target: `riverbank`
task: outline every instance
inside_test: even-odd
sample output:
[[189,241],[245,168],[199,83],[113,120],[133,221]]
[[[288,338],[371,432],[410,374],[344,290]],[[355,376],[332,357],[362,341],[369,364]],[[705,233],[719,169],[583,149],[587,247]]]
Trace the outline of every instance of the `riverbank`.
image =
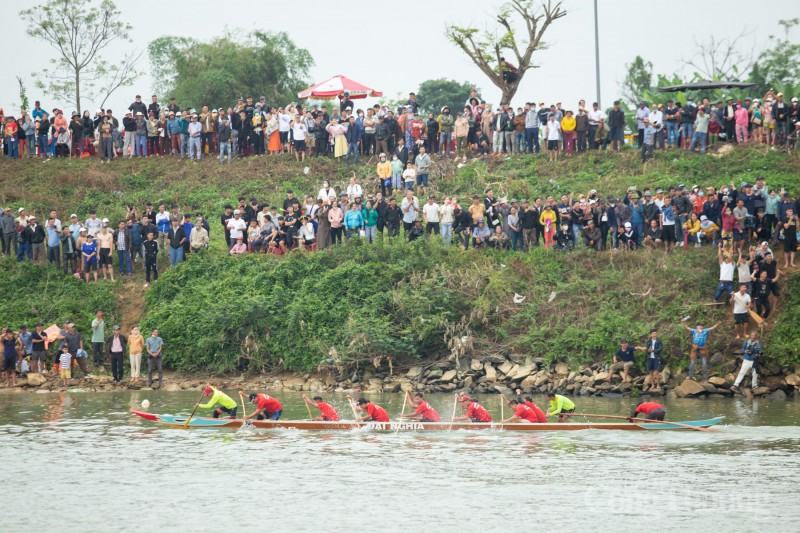
[[[406,392],[488,394],[514,395],[517,388],[526,394],[542,395],[550,390],[573,397],[611,397],[664,396],[671,398],[733,397],[737,395],[731,389],[738,371],[736,360],[717,352],[709,359],[710,375],[708,381],[688,379],[683,372],[674,372],[667,366],[662,371],[663,386],[654,390],[650,385],[650,377],[633,372],[629,383],[623,383],[621,373],[610,376],[605,365],[583,365],[572,371],[563,363],[548,364],[541,358],[512,356],[508,359],[500,355],[451,358],[412,367],[404,371],[394,371],[380,366],[364,368],[352,379],[337,379],[333,373],[316,373],[310,374],[286,373],[228,376],[203,376],[166,371],[162,391],[173,392],[203,389],[209,382],[222,389],[250,391],[266,390],[280,392],[375,394]],[[0,393],[30,392],[41,393],[56,391],[105,392],[131,390],[151,391],[156,389],[146,386],[146,381],[114,383],[112,377],[103,370],[95,371],[90,378],[74,379],[69,387],[60,386],[58,376],[34,374],[19,378],[16,388],[0,389]],[[782,369],[775,365],[766,364],[759,375],[759,387],[752,389],[749,376],[741,385],[741,394],[748,398],[761,397],[780,400],[800,397],[800,377],[795,368]]]

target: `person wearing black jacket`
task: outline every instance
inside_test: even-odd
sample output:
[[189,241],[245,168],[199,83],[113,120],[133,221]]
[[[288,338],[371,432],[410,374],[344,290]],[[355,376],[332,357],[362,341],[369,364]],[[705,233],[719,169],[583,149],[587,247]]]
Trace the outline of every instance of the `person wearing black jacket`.
[[453,233],[461,240],[465,249],[468,249],[471,238],[471,231],[473,222],[470,213],[461,209],[459,206],[454,211]]
[[612,145],[613,151],[619,151],[620,147],[623,142],[623,140],[625,121],[624,111],[620,108],[620,101],[614,101],[613,109],[608,112],[608,122],[609,134],[608,138]]
[[388,235],[390,238],[399,235],[399,230],[403,216],[402,210],[397,204],[396,198],[392,197],[385,211],[385,219],[388,230]]
[[539,226],[539,217],[534,207],[530,207],[527,201],[523,200],[519,213],[520,225],[522,229],[523,241],[520,251],[531,250],[534,246],[538,246],[539,231],[537,229]]
[[220,163],[223,163],[225,158],[225,154],[227,151],[228,164],[230,164],[232,160],[232,153],[231,144],[232,130],[228,122],[228,117],[224,114],[221,118],[220,123],[217,127],[217,140],[219,144],[219,155]]
[[383,153],[390,154],[391,133],[391,129],[385,118],[382,115],[378,117],[378,121],[375,127],[376,151],[378,153]]
[[70,275],[76,272],[77,268],[77,258],[78,254],[75,240],[67,226],[64,225],[60,239],[63,264],[64,274]]
[[136,112],[141,112],[143,116],[147,116],[147,107],[141,100],[141,95],[136,95],[135,101],[130,105],[128,109],[132,114],[132,116],[136,116]]
[[69,126],[72,142],[71,156],[79,157],[82,152],[84,147],[83,138],[83,122],[79,115],[75,113],[70,121]]
[[175,267],[178,264],[182,263],[184,259],[184,245],[187,239],[184,229],[179,220],[173,220],[167,237],[169,243],[170,259],[170,263],[171,267]]
[[[147,111],[152,113],[157,120],[160,115],[161,109],[160,105],[157,101],[157,96],[152,94],[152,102],[148,106]],[[144,114],[147,115],[147,113]]]
[[115,325],[111,336],[106,339],[106,350],[110,355],[111,361],[112,375],[115,383],[121,383],[124,375],[123,357],[127,344],[127,337],[120,332],[120,326]]
[[32,217],[29,217],[28,224],[26,229],[30,230],[30,243],[33,262],[40,263],[44,263],[46,259],[46,247],[45,243],[46,235],[43,227],[37,223],[36,219]]
[[326,130],[328,124],[324,119],[323,114],[319,113],[314,120],[314,134],[315,144],[314,155],[315,157],[326,156],[328,151],[328,145],[329,135],[327,129]]
[[136,122],[129,110],[123,119],[123,157],[133,158],[134,154],[135,138]]
[[152,272],[154,281],[158,280],[157,257],[159,250],[158,243],[154,238],[158,234],[157,230],[146,233],[148,234],[143,244],[145,265],[146,279],[145,287],[149,287]]
[[376,228],[378,233],[383,237],[383,231],[387,224],[386,219],[386,215],[389,205],[383,196],[382,193],[378,192],[376,198],[374,205],[376,210],[378,214],[378,219],[376,223]]

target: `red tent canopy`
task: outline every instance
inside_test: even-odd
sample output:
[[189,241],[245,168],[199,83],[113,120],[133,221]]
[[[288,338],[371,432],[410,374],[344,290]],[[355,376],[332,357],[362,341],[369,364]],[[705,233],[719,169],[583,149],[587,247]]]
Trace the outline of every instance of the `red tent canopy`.
[[342,75],[337,75],[333,77],[298,93],[298,98],[303,99],[307,99],[311,98],[316,99],[328,100],[336,98],[344,92],[350,92],[350,99],[361,99],[369,97],[379,97],[383,95],[382,93],[352,80]]

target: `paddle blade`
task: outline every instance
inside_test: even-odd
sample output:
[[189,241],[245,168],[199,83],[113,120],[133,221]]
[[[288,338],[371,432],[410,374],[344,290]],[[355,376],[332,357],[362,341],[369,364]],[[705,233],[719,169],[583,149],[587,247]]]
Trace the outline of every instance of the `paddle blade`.
[[157,415],[151,413],[134,410],[131,410],[131,414],[132,413],[142,418],[152,421],[156,421],[157,419]]

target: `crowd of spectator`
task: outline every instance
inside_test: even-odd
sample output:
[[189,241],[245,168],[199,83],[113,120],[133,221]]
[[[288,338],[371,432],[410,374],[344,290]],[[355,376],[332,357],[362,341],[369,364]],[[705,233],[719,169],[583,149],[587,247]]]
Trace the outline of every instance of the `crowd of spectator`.
[[37,100],[31,113],[22,108],[18,116],[4,116],[1,109],[3,152],[8,157],[100,157],[106,162],[117,157],[173,156],[197,161],[206,156],[230,163],[234,157],[259,156],[289,152],[299,161],[307,156],[332,156],[357,163],[360,156],[399,153],[401,160],[415,157],[423,146],[430,155],[466,157],[502,153],[531,154],[546,150],[552,160],[589,150],[619,149],[627,141],[641,150],[643,160],[653,156],[655,149],[678,148],[705,153],[707,146],[722,141],[734,144],[753,142],[771,146],[794,145],[800,125],[800,110],[797,96],[785,101],[783,93],[767,92],[763,102],[758,98],[741,100],[725,97],[715,103],[704,97],[696,104],[690,96],[686,101],[640,102],[635,112],[636,129],[626,127],[626,115],[618,100],[605,112],[596,101],[589,106],[581,99],[575,107],[531,102],[522,106],[490,105],[472,90],[462,109],[443,108],[422,113],[414,92],[403,105],[391,110],[387,104],[358,107],[346,91],[339,96],[339,103],[271,105],[263,96],[256,102],[251,96],[238,98],[235,104],[220,108],[180,106],[173,97],[163,106],[155,94],[147,105],[138,94],[120,118],[110,109],[97,109],[95,113],[73,111],[67,120],[65,111],[56,107],[48,113]]

